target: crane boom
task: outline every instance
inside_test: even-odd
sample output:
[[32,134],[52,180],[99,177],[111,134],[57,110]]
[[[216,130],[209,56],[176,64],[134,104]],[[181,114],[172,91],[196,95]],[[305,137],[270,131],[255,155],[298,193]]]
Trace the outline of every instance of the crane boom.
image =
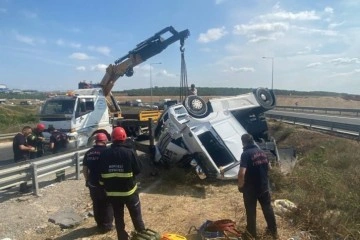
[[[114,104],[114,100],[111,94],[111,91],[117,79],[125,75],[129,77],[133,75],[133,68],[138,65],[150,58],[158,54],[164,50],[168,46],[177,41],[180,41],[181,48],[179,49],[183,50],[184,41],[190,34],[189,30],[187,29],[180,32],[176,31],[172,26],[169,26],[156,33],[155,35],[136,45],[136,47],[124,56],[118,59],[112,64],[107,67],[106,72],[100,84],[102,86],[104,95],[106,96],[110,96],[116,109],[117,104]],[[172,35],[166,39],[161,36],[169,32]]]

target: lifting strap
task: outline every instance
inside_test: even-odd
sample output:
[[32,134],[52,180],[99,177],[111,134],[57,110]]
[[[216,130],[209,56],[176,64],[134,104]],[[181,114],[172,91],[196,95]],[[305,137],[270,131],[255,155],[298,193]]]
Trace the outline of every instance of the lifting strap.
[[184,53],[185,50],[183,46],[184,44],[184,40],[181,40],[180,44],[181,44],[180,48],[181,54],[181,68],[180,85],[180,102],[183,102],[188,95],[188,87],[187,76],[187,72],[185,60]]

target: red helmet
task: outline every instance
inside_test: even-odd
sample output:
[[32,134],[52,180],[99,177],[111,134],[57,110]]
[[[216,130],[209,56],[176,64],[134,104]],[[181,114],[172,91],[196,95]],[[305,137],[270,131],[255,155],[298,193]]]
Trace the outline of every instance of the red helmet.
[[107,141],[108,139],[106,135],[107,134],[102,133],[98,133],[96,136],[95,141]]
[[126,140],[127,136],[126,131],[125,132],[124,128],[120,127],[117,127],[113,129],[112,134],[112,140],[115,141],[122,141]]
[[36,128],[40,131],[44,131],[45,129],[45,125],[41,123],[37,124]]

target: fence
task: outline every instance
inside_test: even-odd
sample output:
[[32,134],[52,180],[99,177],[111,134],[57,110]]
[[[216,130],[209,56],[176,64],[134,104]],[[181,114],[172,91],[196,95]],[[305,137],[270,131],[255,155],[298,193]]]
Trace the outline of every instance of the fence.
[[43,178],[60,170],[64,170],[66,169],[75,167],[76,179],[80,179],[80,175],[81,171],[80,166],[82,164],[82,160],[85,153],[89,148],[86,148],[72,152],[64,153],[43,159],[22,162],[9,165],[0,168],[0,190],[2,190],[16,186],[29,181],[32,181],[33,185],[33,192],[35,195],[39,195],[39,179]]
[[0,134],[0,141],[3,140],[9,140],[13,139],[13,137],[18,133],[9,133],[5,134]]
[[356,109],[340,108],[327,108],[311,107],[307,107],[289,106],[276,106],[276,110],[295,111],[310,112],[317,113],[334,114],[339,113],[341,116],[343,113],[347,113],[349,115],[356,115],[358,118],[360,110],[360,109]]
[[309,118],[305,118],[299,117],[289,116],[282,114],[278,114],[271,112],[273,113],[265,113],[266,117],[281,120],[281,121],[290,123],[295,124],[308,126],[312,128],[315,128],[329,131],[336,132],[349,135],[356,136],[360,139],[360,125],[347,123],[342,123],[330,121],[313,119]]

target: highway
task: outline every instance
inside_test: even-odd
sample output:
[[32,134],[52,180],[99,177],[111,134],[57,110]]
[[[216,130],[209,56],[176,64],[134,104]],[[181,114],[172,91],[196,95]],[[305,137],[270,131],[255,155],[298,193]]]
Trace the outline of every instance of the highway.
[[351,124],[358,125],[360,126],[360,117],[338,116],[322,114],[307,113],[301,112],[299,112],[279,111],[273,110],[269,111],[265,113],[266,116],[266,113],[272,114],[273,113],[279,115],[286,116],[303,118],[317,120],[334,122],[339,123]]
[[13,163],[13,155],[12,146],[12,142],[3,142],[1,143],[0,144],[0,166],[5,165],[11,163]]
[[[356,125],[360,127],[360,117],[340,116],[322,114],[318,114],[302,112],[295,112],[283,111],[271,110],[265,113],[278,115],[285,116],[302,118],[315,120],[326,121],[337,123],[340,123]],[[12,142],[4,142],[0,143],[0,166],[13,162],[13,159]]]

